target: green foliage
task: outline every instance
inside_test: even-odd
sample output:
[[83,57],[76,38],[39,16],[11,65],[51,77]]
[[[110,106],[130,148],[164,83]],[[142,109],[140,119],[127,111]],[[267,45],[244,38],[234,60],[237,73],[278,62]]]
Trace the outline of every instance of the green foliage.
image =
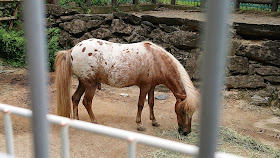
[[[0,28],[0,48],[1,52],[0,56],[6,64],[10,64],[15,67],[24,67],[27,65],[26,56],[26,42],[24,37],[24,33],[22,30],[17,32],[12,30],[8,31],[2,28]],[[54,71],[54,64],[56,52],[62,48],[59,45],[59,39],[60,29],[58,28],[50,28],[47,30],[48,48],[48,67],[50,71]]]
[[15,32],[17,31],[6,31],[5,29],[1,29],[0,27],[0,48],[1,52],[0,57],[4,58],[4,61],[9,64],[16,67],[22,67],[26,65],[26,44],[23,31]]
[[62,49],[59,45],[60,29],[58,28],[49,28],[47,31],[48,47],[48,67],[50,71],[54,71],[54,65],[56,53],[57,51]]

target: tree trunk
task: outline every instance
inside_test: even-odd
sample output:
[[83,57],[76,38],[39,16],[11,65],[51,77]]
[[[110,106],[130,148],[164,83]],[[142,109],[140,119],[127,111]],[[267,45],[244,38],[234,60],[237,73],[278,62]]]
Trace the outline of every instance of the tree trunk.
[[116,6],[117,4],[117,0],[112,0],[112,6]]
[[272,0],[272,6],[271,11],[277,11],[278,9],[278,0]]
[[91,7],[91,0],[86,0],[86,5],[87,7]]
[[175,5],[175,0],[171,0],[171,5]]
[[59,5],[59,0],[53,0],[53,4],[58,5]]
[[240,6],[240,0],[234,0],[234,10],[237,11],[239,10]]
[[133,4],[137,4],[136,5],[138,4],[138,0],[133,0]]
[[200,6],[201,8],[205,8],[206,0],[201,0],[200,2]]

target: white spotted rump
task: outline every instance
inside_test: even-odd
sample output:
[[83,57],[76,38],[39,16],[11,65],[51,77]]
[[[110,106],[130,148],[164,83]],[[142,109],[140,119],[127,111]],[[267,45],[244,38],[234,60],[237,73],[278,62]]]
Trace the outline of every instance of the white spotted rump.
[[[94,80],[98,80],[100,83],[104,83],[116,87],[124,87],[132,85],[136,83],[137,76],[144,75],[153,75],[152,71],[153,66],[151,60],[153,60],[153,55],[147,51],[143,43],[145,42],[130,44],[122,44],[114,43],[98,39],[89,39],[79,43],[74,47],[72,51],[71,56],[72,71],[78,76],[82,78]],[[151,70],[146,70],[150,68]],[[149,74],[146,73],[149,72]]]

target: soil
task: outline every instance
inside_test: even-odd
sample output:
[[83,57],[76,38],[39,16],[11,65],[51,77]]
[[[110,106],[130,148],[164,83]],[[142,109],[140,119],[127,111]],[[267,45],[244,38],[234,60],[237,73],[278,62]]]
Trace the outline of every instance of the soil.
[[[232,22],[246,23],[253,24],[263,24],[280,25],[280,13],[278,12],[274,12],[254,11],[248,11],[240,10],[240,11],[230,14],[228,20],[229,24],[232,24]],[[164,17],[181,18],[201,21],[205,21],[206,19],[205,13],[195,10],[176,10],[165,8],[160,8],[154,11],[130,12],[138,16],[145,15],[151,15],[159,17]]]
[[[220,125],[232,128],[245,135],[248,135],[264,143],[280,149],[280,141],[279,137],[280,133],[279,118],[273,114],[270,108],[251,105],[239,95],[241,91],[235,90],[230,91],[223,91],[223,103],[220,109]],[[135,120],[137,111],[137,103],[139,91],[138,87],[130,87],[120,89],[102,85],[102,89],[97,91],[93,101],[93,110],[99,124],[130,131],[137,132]],[[71,157],[111,157],[126,157],[126,150],[127,146],[126,142],[116,139],[76,130],[70,128],[70,145]],[[28,74],[26,69],[18,69],[0,66],[0,88],[0,103],[8,104],[28,109],[31,102],[30,97],[30,89],[28,81]],[[169,97],[165,100],[155,100],[155,115],[161,126],[159,127],[153,127],[149,118],[149,109],[146,101],[143,111],[142,118],[142,122],[147,130],[141,133],[149,135],[158,136],[158,130],[177,129],[176,115],[174,111],[175,98],[171,92],[167,91],[157,90],[154,95],[165,94]],[[14,135],[15,153],[17,157],[32,157],[32,140],[30,120],[22,117],[12,116]],[[256,13],[248,14],[240,13],[234,15],[233,21],[255,23],[280,24],[280,19],[278,15],[262,14]],[[203,14],[198,12],[170,10],[159,11],[141,12],[136,12],[137,15],[146,14],[169,17],[183,17],[191,19],[204,20]],[[56,126],[52,125],[50,131],[49,140],[50,138],[50,157],[60,157],[60,128]],[[56,89],[54,85],[54,73],[49,73],[49,96],[50,98],[49,113],[56,114]],[[155,149],[141,145],[137,145],[137,157],[146,157],[148,152]],[[90,121],[88,114],[81,103],[79,105],[79,112],[80,120],[85,121]],[[5,141],[2,122],[0,125],[0,152],[5,153]],[[199,109],[195,112],[193,122],[199,125]],[[72,87],[72,93],[76,89],[78,83],[77,79],[73,78]],[[120,93],[127,93],[129,97],[121,96]],[[0,121],[3,122],[3,115],[0,115]]]
[[[276,136],[280,134],[279,117],[274,116],[269,108],[250,105],[246,100],[243,100],[238,97],[240,92],[236,90],[223,92],[223,104],[221,107],[220,115],[221,125],[232,128],[245,135],[248,135],[259,140],[264,143],[280,148],[280,139]],[[139,90],[137,87],[119,88],[113,88],[102,84],[102,89],[97,91],[93,101],[93,110],[99,124],[130,131],[137,132],[136,127],[135,119],[137,111],[137,103]],[[126,142],[116,139],[76,130],[70,129],[70,149],[72,157],[111,157],[125,157],[127,145]],[[0,92],[1,97],[0,102],[24,108],[29,108],[30,102],[28,75],[26,69],[18,69],[3,67],[4,73],[0,74],[0,83],[1,87]],[[147,130],[141,133],[149,135],[158,136],[158,130],[177,129],[176,115],[174,111],[175,98],[172,93],[161,87],[155,93],[155,95],[164,94],[168,95],[167,100],[155,100],[155,115],[161,126],[159,127],[153,127],[149,118],[149,109],[146,101],[142,116],[142,120],[143,124]],[[32,157],[32,140],[30,120],[22,117],[12,116],[14,135],[15,153],[17,157]],[[50,151],[51,157],[60,157],[60,128],[52,124],[50,135]],[[49,73],[49,90],[50,100],[49,113],[56,114],[56,97],[55,95],[56,89],[54,85],[54,73]],[[155,149],[146,146],[138,145],[137,149],[138,153],[137,157],[146,157],[149,151],[153,151]],[[81,103],[79,105],[79,112],[80,120],[86,121],[90,121],[88,114]],[[5,152],[5,144],[4,131],[0,130],[0,152]],[[193,122],[199,125],[199,109],[195,112]],[[73,78],[72,89],[74,93],[78,83],[77,79]],[[0,122],[3,122],[3,115],[0,115]],[[121,96],[120,93],[125,93],[129,96]],[[12,71],[5,71],[5,69],[12,69]],[[3,129],[3,123],[0,128]]]

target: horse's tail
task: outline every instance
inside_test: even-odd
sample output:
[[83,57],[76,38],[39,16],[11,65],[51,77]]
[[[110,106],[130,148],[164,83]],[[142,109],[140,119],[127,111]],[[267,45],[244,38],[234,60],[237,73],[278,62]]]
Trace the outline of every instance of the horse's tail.
[[57,96],[57,111],[58,115],[71,118],[70,117],[71,111],[71,106],[70,89],[72,72],[71,69],[71,65],[70,56],[71,50],[67,50],[63,51],[59,51],[56,57],[55,62],[55,74],[56,78]]

